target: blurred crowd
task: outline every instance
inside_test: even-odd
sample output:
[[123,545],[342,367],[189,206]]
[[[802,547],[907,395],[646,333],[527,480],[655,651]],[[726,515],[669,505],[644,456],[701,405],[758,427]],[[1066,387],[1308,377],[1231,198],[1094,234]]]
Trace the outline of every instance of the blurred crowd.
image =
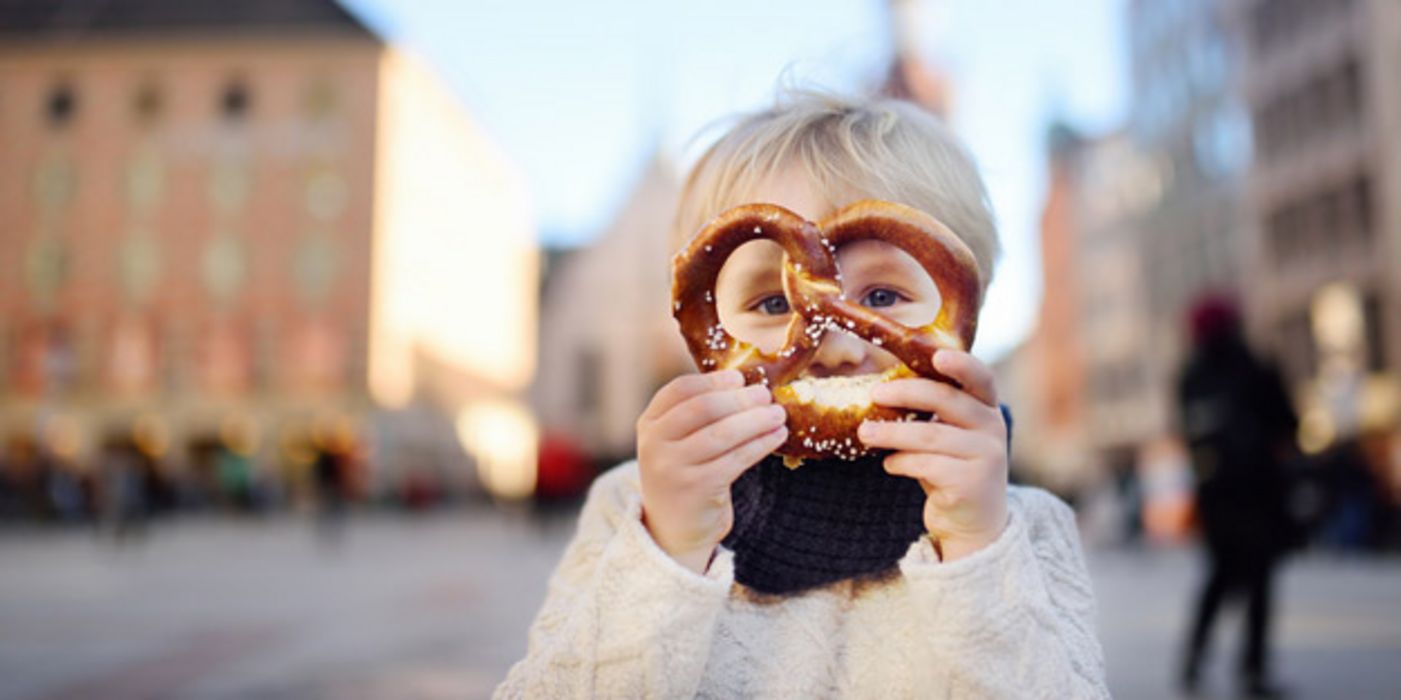
[[[191,444],[186,460],[180,465],[133,439],[109,438],[88,462],[68,459],[29,435],[11,436],[0,456],[0,523],[96,524],[120,533],[143,526],[149,519],[176,512],[215,511],[250,514],[318,504],[330,507],[367,500],[365,461],[359,445],[345,435],[312,435],[303,447],[307,451],[304,468],[269,470],[253,457],[213,439]],[[432,486],[407,480],[396,495],[404,504],[421,504],[431,498]]]
[[[1293,454],[1282,465],[1270,489],[1281,491],[1286,510],[1290,548],[1316,548],[1330,551],[1364,553],[1401,552],[1401,496],[1388,479],[1395,452],[1395,438],[1384,432],[1366,432],[1337,442],[1318,454]],[[1107,546],[1142,546],[1154,541],[1174,542],[1193,537],[1200,532],[1201,513],[1196,493],[1200,486],[1198,473],[1174,474],[1172,479],[1127,470],[1110,475],[1084,492],[1060,494],[1077,506],[1090,541]]]

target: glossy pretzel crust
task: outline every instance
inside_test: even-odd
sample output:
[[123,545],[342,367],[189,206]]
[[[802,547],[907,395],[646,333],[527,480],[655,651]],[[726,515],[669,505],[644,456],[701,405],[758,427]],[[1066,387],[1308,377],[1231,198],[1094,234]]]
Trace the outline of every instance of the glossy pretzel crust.
[[[673,312],[692,356],[702,371],[734,368],[743,371],[747,383],[762,383],[774,389],[775,400],[787,409],[789,438],[776,452],[790,458],[828,458],[857,459],[869,451],[855,435],[863,420],[909,420],[918,414],[874,405],[835,408],[800,402],[788,384],[810,365],[824,333],[837,327],[890,351],[905,364],[885,377],[922,376],[950,382],[933,368],[932,355],[940,348],[967,350],[973,344],[982,289],[975,258],[965,244],[937,219],[911,207],[877,200],[862,200],[815,224],[778,205],[748,204],[728,210],[711,221],[673,261]],[[786,344],[772,355],[729,335],[721,324],[715,302],[715,284],[726,259],[743,244],[760,238],[775,241],[786,253],[782,282],[793,313],[786,331]],[[843,297],[835,253],[840,246],[860,240],[882,240],[905,250],[928,272],[941,293],[941,308],[934,321],[913,329]]]

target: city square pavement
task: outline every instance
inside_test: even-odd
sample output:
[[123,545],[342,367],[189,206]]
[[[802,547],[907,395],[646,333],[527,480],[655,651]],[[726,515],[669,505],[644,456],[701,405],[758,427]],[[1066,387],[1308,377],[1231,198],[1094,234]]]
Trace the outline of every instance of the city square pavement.
[[[0,700],[45,698],[453,698],[486,696],[525,647],[526,628],[543,595],[545,582],[573,527],[568,514],[542,520],[518,513],[481,508],[418,517],[366,514],[353,517],[337,539],[292,515],[263,520],[187,519],[159,523],[141,539],[119,544],[84,530],[0,530]],[[1281,579],[1278,665],[1295,698],[1387,698],[1401,695],[1401,561],[1309,556],[1292,562]],[[1169,698],[1183,618],[1199,571],[1190,551],[1176,550],[1091,550],[1111,686],[1121,698]],[[1240,615],[1227,614],[1218,632],[1216,661],[1209,670],[1206,697],[1228,698]]]

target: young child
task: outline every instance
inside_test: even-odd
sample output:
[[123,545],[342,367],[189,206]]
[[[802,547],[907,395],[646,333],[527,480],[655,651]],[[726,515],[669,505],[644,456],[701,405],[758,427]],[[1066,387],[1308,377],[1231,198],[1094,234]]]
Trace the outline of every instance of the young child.
[[[892,381],[873,391],[874,402],[937,414],[936,421],[862,424],[861,441],[890,452],[858,462],[811,461],[791,471],[770,453],[786,439],[785,416],[765,387],[747,386],[735,370],[685,375],[660,388],[637,423],[638,459],[613,469],[595,482],[529,637],[529,651],[497,691],[497,697],[823,697],[1107,698],[1093,599],[1071,510],[1045,491],[1007,486],[1007,432],[990,370],[968,353],[949,350],[936,353],[935,366],[963,389],[921,378]],[[777,203],[814,222],[852,201],[874,198],[910,205],[938,217],[972,248],[986,285],[999,246],[985,191],[970,157],[937,119],[904,102],[849,102],[829,95],[794,93],[732,127],[699,161],[684,188],[676,225],[687,236],[729,207],[751,202]],[[908,254],[883,241],[862,241],[837,250],[845,295],[909,325],[927,323],[939,309],[938,288]],[[764,241],[748,243],[726,262],[715,290],[722,321],[731,334],[769,351],[781,346],[789,309],[779,284],[781,251]],[[871,374],[898,363],[892,355],[850,334],[828,332],[806,374],[817,377]]]

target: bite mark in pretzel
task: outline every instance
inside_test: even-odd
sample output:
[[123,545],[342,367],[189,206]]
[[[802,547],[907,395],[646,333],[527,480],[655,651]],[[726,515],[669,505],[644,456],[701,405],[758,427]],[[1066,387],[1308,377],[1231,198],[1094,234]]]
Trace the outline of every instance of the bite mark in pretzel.
[[[855,435],[863,420],[911,420],[916,414],[869,403],[869,387],[902,376],[922,376],[950,382],[932,367],[933,352],[945,348],[967,350],[973,343],[982,289],[976,261],[966,244],[935,218],[905,205],[866,199],[844,208],[819,223],[810,222],[787,209],[773,204],[746,204],[726,211],[707,224],[673,262],[673,312],[692,356],[702,372],[733,368],[742,371],[747,383],[767,384],[788,414],[789,439],[776,451],[790,459],[835,457],[855,460],[869,451]],[[723,328],[715,301],[715,284],[726,261],[743,244],[764,238],[779,245],[785,254],[781,285],[793,312],[787,327],[785,345],[771,354],[732,336]],[[842,245],[863,240],[882,240],[907,252],[924,268],[940,291],[941,307],[931,323],[913,329],[844,297],[835,253]],[[836,405],[825,405],[794,381],[811,364],[825,332],[835,329],[851,333],[891,352],[905,364],[872,379],[851,378],[864,386],[865,401],[844,399]]]

